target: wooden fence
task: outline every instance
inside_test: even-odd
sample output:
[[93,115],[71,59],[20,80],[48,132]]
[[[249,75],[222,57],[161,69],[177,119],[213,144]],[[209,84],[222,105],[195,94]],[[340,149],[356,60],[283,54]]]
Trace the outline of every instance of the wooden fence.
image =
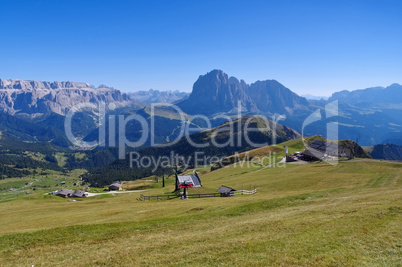
[[[181,197],[181,195],[161,195],[145,196],[141,194],[140,196],[140,200],[153,200],[151,199],[160,200],[167,200]],[[221,197],[221,193],[205,193],[203,194],[189,194],[188,193],[187,198],[198,198],[217,197]],[[231,196],[240,195],[249,195],[254,194],[257,192],[257,188],[253,190],[239,190],[232,192],[231,191]]]
[[154,199],[159,200],[167,200],[175,198],[176,198],[180,197],[177,195],[159,195],[149,196],[145,196],[141,194],[140,197],[140,199],[146,200],[150,200]]
[[206,193],[204,194],[188,194],[187,197],[190,198],[199,198],[214,197],[219,197],[222,195],[219,193]]
[[257,191],[257,189],[253,189],[255,190],[238,190],[231,193],[231,195],[248,195],[255,194]]

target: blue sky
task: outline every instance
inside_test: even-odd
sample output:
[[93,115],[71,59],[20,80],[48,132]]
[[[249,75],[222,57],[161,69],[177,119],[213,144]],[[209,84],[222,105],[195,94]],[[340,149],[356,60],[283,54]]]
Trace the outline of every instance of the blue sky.
[[1,29],[0,56],[0,78],[11,79],[31,79],[49,81],[64,81],[68,80],[110,85],[125,92],[150,89],[190,91],[197,78],[213,69],[221,69],[230,75],[251,83],[257,80],[275,79],[299,94],[329,95],[333,92],[341,90],[351,90],[402,82],[402,1],[397,0],[359,1],[326,0],[314,1],[208,1],[172,1],[76,1],[0,0],[0,25]]

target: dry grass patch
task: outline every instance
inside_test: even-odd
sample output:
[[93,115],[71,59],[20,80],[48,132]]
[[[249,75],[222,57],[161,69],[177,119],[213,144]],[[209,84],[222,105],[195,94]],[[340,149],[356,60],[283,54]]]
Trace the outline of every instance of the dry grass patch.
[[[233,166],[216,171],[201,177],[206,188],[215,189],[223,184],[239,189],[244,185],[257,183],[258,193],[254,195],[229,198],[216,198],[161,201],[136,201],[137,194],[122,194],[103,199],[86,199],[80,202],[70,202],[57,198],[45,198],[33,200],[18,200],[0,204],[2,223],[0,230],[0,266],[60,265],[95,266],[101,265],[114,266],[154,266],[165,265],[214,266],[218,265],[243,266],[253,265],[258,266],[313,266],[334,265],[399,266],[402,256],[402,204],[401,169],[390,163],[372,162],[346,162],[335,166],[320,164],[263,169],[237,169]],[[161,189],[151,189],[157,192]]]

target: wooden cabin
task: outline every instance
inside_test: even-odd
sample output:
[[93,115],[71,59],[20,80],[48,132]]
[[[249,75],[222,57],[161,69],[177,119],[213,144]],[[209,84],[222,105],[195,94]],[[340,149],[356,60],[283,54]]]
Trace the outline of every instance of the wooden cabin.
[[223,185],[216,191],[219,192],[221,195],[221,197],[230,197],[234,195],[232,193],[236,191],[238,191],[234,189],[226,186],[223,186]]

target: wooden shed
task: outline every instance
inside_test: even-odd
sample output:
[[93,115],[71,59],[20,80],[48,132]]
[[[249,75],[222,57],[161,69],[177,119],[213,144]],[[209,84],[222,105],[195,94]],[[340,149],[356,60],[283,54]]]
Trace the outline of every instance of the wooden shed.
[[221,197],[229,197],[233,196],[232,192],[238,191],[234,189],[223,185],[217,190],[221,195]]
[[88,195],[85,191],[81,190],[78,190],[74,191],[74,192],[72,196],[75,197],[87,197]]
[[63,197],[66,198],[71,197],[73,195],[74,191],[67,189],[62,189],[58,191],[54,194],[57,196]]
[[115,182],[109,186],[109,191],[117,191],[122,190],[122,184],[119,183],[119,182]]

